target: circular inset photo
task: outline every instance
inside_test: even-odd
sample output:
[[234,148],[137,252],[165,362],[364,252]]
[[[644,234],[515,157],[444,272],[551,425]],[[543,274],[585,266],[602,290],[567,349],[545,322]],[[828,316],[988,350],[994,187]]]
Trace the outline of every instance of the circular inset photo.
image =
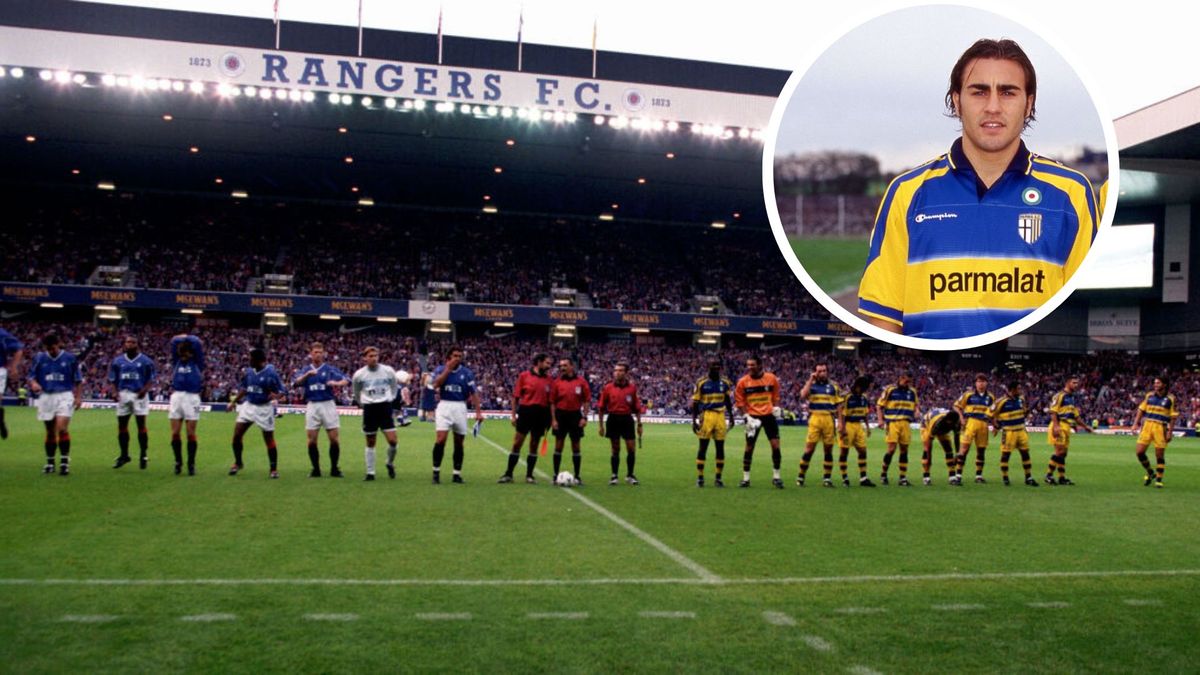
[[908,8],[875,18],[844,35],[790,79],[774,111],[763,168],[768,213],[784,259],[808,289],[831,312],[862,332],[898,345],[928,349],[967,349],[1008,337],[1042,319],[1070,294],[1073,279],[1095,243],[1102,219],[1097,192],[1116,171],[1115,135],[1075,69],[1046,40],[1012,20],[975,8],[940,5]]

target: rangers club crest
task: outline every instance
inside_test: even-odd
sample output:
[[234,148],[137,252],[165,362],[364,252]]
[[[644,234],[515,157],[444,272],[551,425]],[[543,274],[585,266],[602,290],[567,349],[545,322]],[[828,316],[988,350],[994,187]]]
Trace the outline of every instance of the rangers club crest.
[[245,62],[241,56],[234,52],[228,52],[223,54],[218,62],[220,72],[227,77],[236,78],[240,76],[245,70],[246,66]]
[[1042,215],[1039,213],[1031,213],[1018,215],[1018,233],[1025,242],[1032,245],[1037,242],[1042,233]]

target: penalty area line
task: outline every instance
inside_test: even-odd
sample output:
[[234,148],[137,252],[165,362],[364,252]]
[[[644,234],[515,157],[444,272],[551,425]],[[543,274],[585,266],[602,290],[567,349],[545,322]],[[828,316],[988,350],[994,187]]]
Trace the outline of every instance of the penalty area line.
[[[722,579],[710,570],[604,507],[573,489],[566,488],[561,490],[627,531],[643,542],[656,549],[697,576],[701,582],[717,584],[722,583]],[[482,435],[479,438],[507,457],[510,452],[490,439]],[[550,480],[549,476],[540,470],[535,469],[534,473],[543,480]]]

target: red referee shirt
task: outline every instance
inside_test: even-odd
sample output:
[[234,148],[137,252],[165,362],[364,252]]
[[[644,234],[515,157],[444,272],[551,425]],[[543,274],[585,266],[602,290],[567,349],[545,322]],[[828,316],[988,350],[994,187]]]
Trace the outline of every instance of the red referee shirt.
[[603,413],[611,415],[630,415],[636,412],[640,414],[642,408],[636,387],[631,380],[622,386],[613,381],[606,384],[602,389],[599,404],[599,410]]
[[551,400],[556,410],[572,412],[576,412],[581,410],[584,402],[591,402],[591,391],[587,381],[582,377],[577,375],[571,379],[557,378],[554,382],[551,393]]
[[528,370],[521,373],[514,388],[513,394],[520,406],[535,406],[548,407],[550,402],[550,394],[552,386],[552,379],[547,375],[538,375],[532,371]]

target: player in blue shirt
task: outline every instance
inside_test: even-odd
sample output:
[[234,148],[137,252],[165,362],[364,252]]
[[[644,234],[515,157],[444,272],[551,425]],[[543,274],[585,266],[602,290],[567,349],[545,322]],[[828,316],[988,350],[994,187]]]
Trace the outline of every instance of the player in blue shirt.
[[483,416],[474,373],[463,364],[464,352],[461,347],[454,345],[449,348],[447,363],[437,367],[433,374],[433,386],[439,396],[439,401],[435,414],[436,437],[432,452],[433,462],[433,484],[440,484],[440,473],[447,437],[451,430],[454,434],[453,469],[452,483],[464,483],[461,473],[464,454],[464,441],[467,430],[467,404],[474,405],[476,423],[482,422]]
[[[12,370],[14,376],[19,380],[18,370],[23,356],[23,344],[15,337],[4,329],[0,329],[0,399],[7,389],[8,377],[8,370]],[[0,404],[0,439],[7,439],[8,431],[5,420],[3,406]]]
[[146,470],[148,461],[148,435],[146,422],[149,409],[148,392],[154,381],[156,369],[152,359],[140,352],[137,337],[125,336],[123,343],[124,352],[112,360],[109,368],[108,379],[113,388],[112,397],[117,402],[118,440],[120,454],[112,467],[117,470],[131,461],[129,454],[129,416],[135,416],[140,450],[139,467]]
[[234,402],[237,406],[237,414],[232,441],[234,462],[229,471],[229,475],[236,475],[243,467],[243,437],[252,424],[260,427],[267,450],[270,468],[269,478],[276,480],[279,476],[277,469],[277,448],[274,436],[275,412],[273,402],[282,396],[285,390],[284,384],[273,365],[268,364],[265,352],[259,348],[251,349],[249,356],[250,366],[243,371],[238,394]]
[[47,461],[42,473],[51,474],[55,469],[55,454],[56,448],[61,458],[59,474],[64,476],[69,474],[69,460],[70,446],[69,423],[72,415],[81,405],[82,374],[76,357],[62,348],[60,339],[57,334],[49,333],[41,340],[45,351],[37,353],[28,376],[31,390],[37,397],[37,419],[43,422],[46,432],[44,445]]
[[308,455],[312,466],[310,477],[321,477],[318,441],[320,429],[325,428],[329,443],[330,477],[339,477],[343,475],[338,466],[340,455],[339,431],[340,423],[333,388],[347,386],[349,381],[345,374],[337,368],[325,362],[326,355],[322,342],[313,342],[310,346],[310,363],[298,371],[292,381],[293,387],[302,387],[306,403],[306,427]]
[[198,446],[196,429],[201,407],[201,394],[204,383],[203,374],[205,367],[204,350],[201,340],[193,335],[181,334],[173,337],[170,343],[172,374],[170,402],[168,416],[171,433],[171,444],[175,460],[175,475],[181,474],[183,458],[180,432],[186,422],[187,435],[187,455],[188,475],[195,475],[195,462]]

